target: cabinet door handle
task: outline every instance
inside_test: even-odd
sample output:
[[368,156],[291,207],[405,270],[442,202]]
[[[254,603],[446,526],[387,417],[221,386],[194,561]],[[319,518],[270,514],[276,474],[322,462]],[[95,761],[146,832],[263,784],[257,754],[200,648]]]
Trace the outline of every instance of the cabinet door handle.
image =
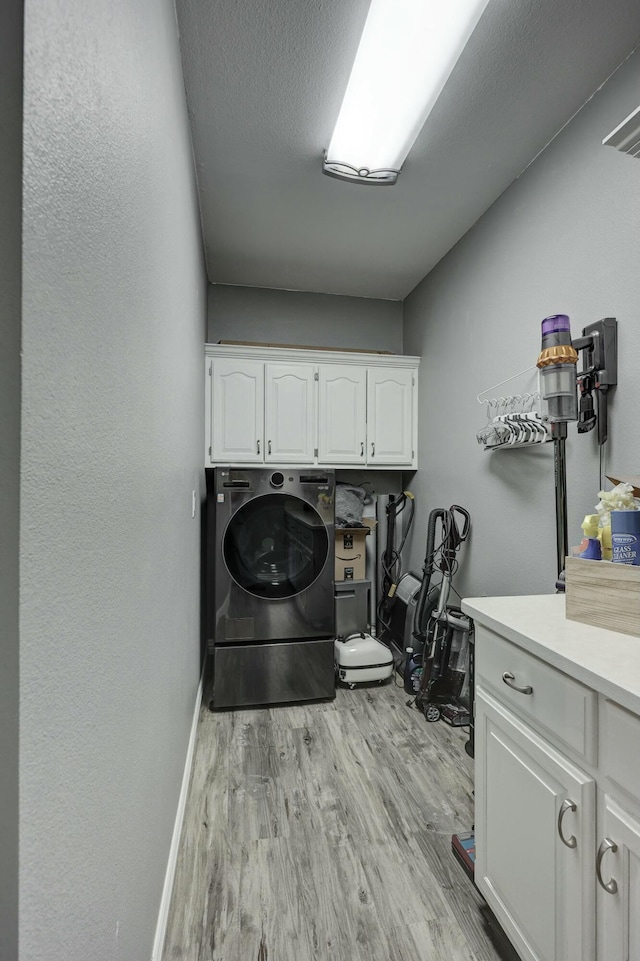
[[557,824],[558,828],[558,833],[562,842],[569,848],[576,848],[577,844],[576,838],[572,835],[567,839],[564,835],[562,829],[562,824],[565,814],[569,811],[575,812],[577,808],[575,803],[568,799],[565,799],[562,804],[559,811]]
[[512,689],[520,693],[527,695],[531,695],[533,692],[533,688],[529,685],[522,687],[519,686],[514,683],[515,677],[513,673],[506,670],[502,675],[503,682]]
[[259,456],[260,452],[260,440],[258,439],[256,443],[257,445],[257,453]]
[[361,442],[361,457],[364,457],[364,442]]
[[371,444],[371,453],[372,457],[375,456],[375,444],[373,441]]
[[270,439],[268,442],[268,454],[271,455],[272,451],[272,444]]
[[610,850],[615,854],[618,849],[617,844],[609,838],[604,838],[600,845],[597,856],[596,865],[596,869],[597,879],[602,888],[608,893],[613,895],[617,893],[618,888],[616,880],[612,878],[607,882],[604,882],[601,871],[601,866],[604,855]]

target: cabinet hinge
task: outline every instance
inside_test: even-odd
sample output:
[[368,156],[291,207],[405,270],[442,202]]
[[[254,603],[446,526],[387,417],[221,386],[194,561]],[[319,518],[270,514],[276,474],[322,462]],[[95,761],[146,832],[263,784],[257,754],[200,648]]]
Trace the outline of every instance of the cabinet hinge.
[[319,372],[317,371],[315,372],[314,373],[314,379],[315,381],[319,381]]

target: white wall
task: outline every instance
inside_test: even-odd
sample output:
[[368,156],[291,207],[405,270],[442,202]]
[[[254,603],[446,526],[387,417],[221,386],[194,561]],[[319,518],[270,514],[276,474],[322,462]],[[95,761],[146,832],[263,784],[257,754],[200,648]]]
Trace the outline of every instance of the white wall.
[[22,93],[22,0],[6,0],[0,7],[0,129],[3,133],[0,154],[0,208],[3,214],[0,234],[0,424],[0,807],[0,961],[15,961],[18,953],[18,808],[19,711],[18,702],[19,664],[19,480],[20,458],[20,358]]
[[191,519],[191,491],[201,486],[202,345],[206,328],[206,298],[197,202],[173,2],[165,0],[28,0],[25,23],[25,141],[23,338],[20,749],[20,961],[146,961],[150,956],[199,679],[199,518]]
[[208,341],[239,340],[342,349],[381,350],[402,354],[402,306],[400,302],[304,292],[220,285],[210,285],[208,299]]
[[[620,472],[640,472],[640,424],[637,395],[640,360],[640,270],[640,162],[601,145],[602,139],[637,106],[640,99],[640,53],[630,58],[539,157],[405,301],[404,351],[422,355],[420,418],[420,470],[411,483],[420,509],[410,556],[412,567],[421,567],[428,511],[458,503],[471,509],[474,536],[463,560],[457,586],[465,595],[553,592],[556,573],[553,448],[485,453],[475,440],[475,431],[487,420],[475,397],[480,391],[534,364],[540,349],[540,321],[550,313],[569,313],[575,337],[585,325],[609,315],[619,321],[619,384],[611,399],[608,464]],[[579,543],[582,516],[592,512],[598,499],[599,465],[595,434],[578,436],[573,425],[567,445],[570,544]]]

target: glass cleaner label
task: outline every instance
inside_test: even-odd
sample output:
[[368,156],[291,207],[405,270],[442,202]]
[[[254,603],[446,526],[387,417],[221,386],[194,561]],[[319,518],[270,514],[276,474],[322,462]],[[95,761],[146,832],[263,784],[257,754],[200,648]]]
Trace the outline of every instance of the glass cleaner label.
[[614,533],[612,536],[612,562],[623,563],[633,565],[640,565],[640,536],[628,533]]

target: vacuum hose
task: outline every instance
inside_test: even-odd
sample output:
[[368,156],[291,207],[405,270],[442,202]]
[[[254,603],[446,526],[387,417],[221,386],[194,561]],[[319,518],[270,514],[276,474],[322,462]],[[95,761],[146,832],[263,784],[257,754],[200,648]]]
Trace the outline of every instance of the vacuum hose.
[[[401,554],[414,518],[415,508],[415,502],[414,495],[408,491],[403,491],[398,498],[391,497],[386,507],[387,521],[387,529],[386,546],[381,558],[383,572],[381,588],[381,600],[378,606],[378,618],[385,627],[389,627],[388,620],[395,598],[395,593],[402,569],[401,560]],[[409,517],[399,547],[395,548],[397,518],[409,503]]]
[[430,512],[428,521],[425,559],[423,567],[423,579],[414,613],[413,635],[423,647],[426,636],[426,627],[431,613],[435,605],[435,600],[430,591],[435,559],[435,539],[436,523],[439,517],[444,525],[444,517],[447,512],[443,509],[435,509]]

